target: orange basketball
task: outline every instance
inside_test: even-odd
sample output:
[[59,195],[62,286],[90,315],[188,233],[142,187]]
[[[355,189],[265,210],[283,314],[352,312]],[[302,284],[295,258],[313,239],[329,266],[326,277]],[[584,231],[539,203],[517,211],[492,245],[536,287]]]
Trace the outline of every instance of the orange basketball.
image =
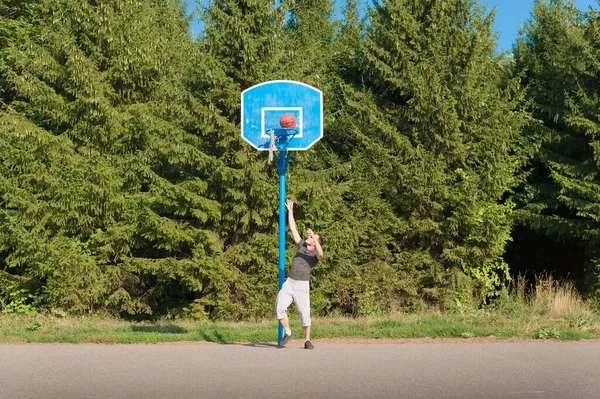
[[284,114],[280,119],[280,126],[283,128],[292,128],[296,127],[296,123],[297,123],[296,119],[293,115],[289,114]]

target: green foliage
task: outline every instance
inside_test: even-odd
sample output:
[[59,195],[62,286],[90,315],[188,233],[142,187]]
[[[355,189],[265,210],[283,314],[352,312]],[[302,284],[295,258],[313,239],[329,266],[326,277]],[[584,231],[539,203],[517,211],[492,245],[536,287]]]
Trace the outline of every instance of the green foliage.
[[1,281],[3,282],[2,295],[4,297],[1,302],[2,304],[2,313],[25,314],[35,314],[37,310],[34,304],[35,297],[32,293],[17,282]]
[[598,177],[600,170],[599,140],[600,128],[599,107],[600,47],[597,11],[579,12],[570,1],[539,1],[534,4],[531,18],[525,26],[515,48],[515,73],[521,76],[532,104],[532,111],[535,118],[528,128],[528,135],[539,137],[540,147],[531,166],[532,170],[528,183],[519,196],[521,208],[517,215],[520,222],[542,234],[564,242],[579,242],[586,247],[588,258],[587,272],[588,280],[587,286],[592,297],[599,298],[598,259],[597,249],[600,242],[600,222],[598,211],[600,207],[600,185]]
[[[288,196],[294,200],[299,231],[310,227],[325,238],[325,257],[312,274],[313,310],[318,315],[376,316],[435,303],[441,309],[468,311],[495,296],[510,268],[501,258],[509,241],[514,203],[521,205],[531,224],[589,241],[590,254],[597,242],[597,54],[596,14],[561,25],[552,11],[572,12],[572,8],[537,2],[538,17],[548,14],[548,23],[528,26],[532,47],[518,45],[514,61],[494,54],[493,15],[473,0],[454,0],[427,4],[411,0],[376,2],[368,11],[369,24],[359,20],[356,0],[346,1],[343,21],[334,20],[333,1],[209,1],[201,11],[205,30],[194,44],[184,6],[180,2],[107,0],[7,0],[0,5],[0,147],[0,289],[3,311],[106,312],[137,318],[164,316],[220,320],[257,320],[272,316],[277,282],[277,172],[264,153],[257,152],[240,138],[240,92],[256,83],[278,79],[298,80],[320,88],[325,94],[325,136],[309,151],[293,154],[288,172]],[[538,136],[544,138],[529,183],[513,195],[528,173],[528,157],[535,152]],[[590,267],[591,286],[598,287],[598,267]],[[525,91],[536,121],[524,112]],[[286,253],[288,264],[296,250],[291,246]]]
[[34,287],[33,281],[9,274],[5,271],[0,271],[0,312],[7,314],[18,314],[31,315],[36,314],[39,310],[39,300]]
[[216,202],[209,197],[207,176],[215,161],[202,151],[201,136],[209,132],[200,129],[195,120],[207,110],[187,92],[186,85],[192,65],[188,57],[196,50],[187,32],[183,5],[158,2],[79,2],[64,0],[40,2],[36,14],[24,13],[20,18],[36,28],[28,37],[10,36],[3,50],[3,79],[6,103],[0,115],[0,144],[4,157],[0,170],[0,257],[13,274],[38,278],[41,299],[48,307],[61,307],[79,312],[103,309],[132,314],[150,313],[172,297],[182,300],[191,293],[201,290],[202,282],[189,272],[205,259],[194,259],[194,254],[213,253],[215,245],[211,230],[220,221],[220,211]]
[[[420,260],[411,259],[412,267],[419,271],[424,282],[422,289],[443,286],[452,270],[458,268],[476,281],[482,298],[495,294],[495,288],[508,270],[501,257],[510,238],[510,204],[502,200],[519,182],[518,172],[527,156],[518,146],[520,129],[527,119],[521,107],[522,93],[513,81],[502,81],[502,59],[494,57],[495,42],[492,33],[491,16],[484,16],[482,7],[471,1],[456,1],[432,4],[429,8],[413,1],[393,1],[376,5],[371,11],[369,27],[357,62],[362,64],[364,81],[353,83],[355,89],[347,89],[348,125],[355,125],[350,146],[365,165],[370,164],[370,175],[383,182],[380,196],[397,215],[399,228],[394,231],[397,250],[419,253]],[[444,297],[430,291],[432,299]]]
[[559,339],[560,337],[560,333],[556,328],[550,327],[543,327],[534,333],[534,338],[537,339]]
[[37,331],[42,325],[38,323],[27,323],[25,326],[25,330],[29,332]]

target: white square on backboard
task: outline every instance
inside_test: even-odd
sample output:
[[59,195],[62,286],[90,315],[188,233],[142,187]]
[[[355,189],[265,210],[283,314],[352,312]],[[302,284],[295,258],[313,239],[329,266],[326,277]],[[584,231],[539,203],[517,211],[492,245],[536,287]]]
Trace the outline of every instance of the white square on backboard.
[[297,125],[298,133],[293,136],[296,138],[302,138],[303,127],[302,120],[302,107],[261,107],[261,138],[270,138],[266,131],[267,129],[274,128],[280,128],[280,126],[270,127],[272,126],[265,126],[265,115],[266,113],[275,111],[280,112],[293,111],[297,112],[298,117],[297,120]]

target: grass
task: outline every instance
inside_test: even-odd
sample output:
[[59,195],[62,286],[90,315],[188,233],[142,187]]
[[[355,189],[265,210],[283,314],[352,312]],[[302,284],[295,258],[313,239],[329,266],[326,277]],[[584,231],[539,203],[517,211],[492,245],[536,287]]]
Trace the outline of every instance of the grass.
[[[538,279],[533,288],[528,288],[524,279],[518,278],[510,285],[503,289],[495,303],[484,309],[470,309],[463,305],[458,311],[442,312],[432,309],[417,313],[396,313],[383,317],[351,318],[341,317],[313,318],[312,335],[314,339],[327,338],[355,338],[370,339],[393,338],[467,338],[495,336],[500,339],[510,338],[575,340],[600,338],[600,314],[583,301],[570,282],[560,282],[547,277]],[[254,322],[199,322],[191,320],[164,320],[151,323],[135,323],[103,317],[75,317],[46,314],[22,315],[0,314],[0,343],[54,342],[69,343],[151,343],[185,341],[230,342],[275,342],[277,322],[273,320]],[[295,317],[291,326],[297,336],[301,336],[301,328]]]

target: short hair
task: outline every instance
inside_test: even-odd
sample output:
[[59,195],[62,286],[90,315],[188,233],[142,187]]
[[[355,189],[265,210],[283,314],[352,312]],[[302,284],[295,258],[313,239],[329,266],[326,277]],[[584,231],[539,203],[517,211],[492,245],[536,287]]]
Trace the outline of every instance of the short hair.
[[317,236],[320,238],[318,239],[321,246],[323,246],[323,237],[322,239],[321,235]]

